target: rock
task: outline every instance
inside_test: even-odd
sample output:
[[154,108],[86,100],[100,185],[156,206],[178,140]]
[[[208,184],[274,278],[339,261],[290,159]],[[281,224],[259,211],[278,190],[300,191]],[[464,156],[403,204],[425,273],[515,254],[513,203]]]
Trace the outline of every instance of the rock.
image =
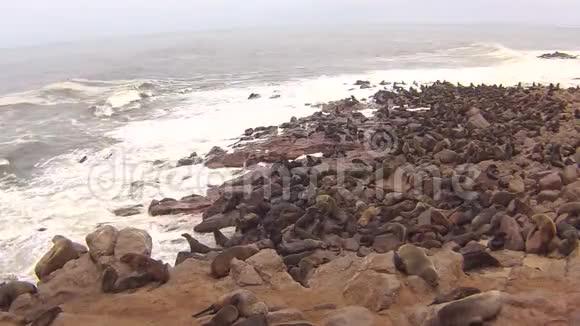
[[361,80],[357,80],[354,84],[354,86],[358,86],[369,85],[370,87],[370,81]]
[[443,164],[449,164],[454,163],[457,161],[458,155],[455,151],[447,149],[443,149],[434,156],[437,160]]
[[99,228],[95,231],[86,236],[86,242],[89,249],[89,253],[96,262],[100,256],[112,256],[114,253],[115,246],[117,239],[119,233],[117,229],[111,226],[107,225]]
[[314,291],[318,288],[323,289],[329,287],[336,287],[336,284],[345,284],[357,273],[363,261],[359,259],[353,253],[347,253],[344,257],[340,257],[318,267],[309,280],[308,284]]
[[559,174],[555,172],[554,172],[540,179],[539,183],[540,189],[541,190],[561,190],[563,185],[562,180]]
[[492,196],[491,201],[493,204],[500,205],[506,207],[507,207],[512,200],[515,199],[516,195],[514,193],[505,191],[496,191]]
[[518,176],[512,178],[509,183],[508,186],[508,190],[513,193],[517,194],[522,193],[525,191],[525,186],[524,182],[522,178]]
[[550,53],[546,53],[539,56],[538,57],[538,58],[545,59],[575,59],[578,57],[577,56],[562,52],[556,51],[557,52]]
[[562,174],[562,180],[565,185],[571,184],[571,183],[575,182],[578,177],[578,169],[576,165],[568,165],[563,169]]
[[395,234],[388,234],[375,237],[373,244],[373,248],[376,252],[381,253],[385,253],[390,251],[395,250],[402,245],[402,243]]
[[363,246],[361,246],[358,251],[357,254],[358,257],[365,257],[373,252],[372,251],[370,248]]
[[295,309],[284,309],[277,311],[268,313],[267,318],[268,322],[273,325],[273,324],[287,322],[306,320],[304,313],[299,310]]
[[387,309],[397,301],[399,292],[401,285],[396,276],[387,274],[378,273],[371,270],[367,270],[356,274],[352,279],[348,281],[343,292],[343,295],[346,301],[351,304],[358,304],[376,312]]
[[243,261],[234,258],[230,265],[230,274],[235,281],[237,285],[242,287],[249,286],[254,286],[261,285],[264,283],[261,277],[256,271],[253,266]]
[[518,251],[523,251],[525,247],[525,242],[521,232],[521,228],[517,222],[513,217],[508,216],[504,216],[501,221],[500,227],[499,231],[506,234],[504,248],[509,250]]
[[176,166],[178,167],[195,165],[203,163],[203,159],[200,157],[196,157],[191,157],[179,159]]
[[256,93],[251,93],[248,98],[249,100],[256,99],[260,98],[261,96],[260,94]]
[[537,196],[537,199],[539,203],[541,203],[547,201],[553,202],[554,201],[559,198],[560,194],[560,191],[552,190],[543,190],[545,191],[541,191]]
[[202,196],[196,195],[192,195],[179,200],[152,201],[148,211],[151,216],[171,215],[178,214],[192,214],[199,213],[212,205],[211,199]]
[[136,215],[140,214],[142,211],[143,205],[134,205],[126,207],[120,208],[113,210],[113,212],[116,216],[125,217]]
[[25,318],[21,316],[12,313],[6,312],[0,312],[0,325],[8,326],[25,325],[27,324]]
[[348,306],[332,313],[322,321],[321,325],[326,326],[354,326],[352,325],[361,326],[376,326],[376,319],[373,313],[367,309],[363,307],[357,306]]
[[348,238],[350,239],[345,239],[343,242],[343,247],[344,249],[349,251],[358,252],[360,248],[360,245],[358,241],[354,238]]
[[396,274],[397,270],[394,264],[394,251],[390,251],[384,254],[380,254],[372,253],[365,257],[359,271],[370,270],[379,273]]
[[283,260],[274,249],[266,249],[259,252],[246,260],[247,263],[252,266],[261,277],[263,281],[277,288],[282,288],[290,286],[299,286],[286,271],[286,266],[283,261]]
[[115,245],[114,254],[117,259],[119,259],[125,255],[125,254],[132,253],[144,255],[150,257],[152,250],[152,238],[146,231],[134,228],[126,228],[119,231],[116,243]]
[[68,262],[60,269],[51,274],[45,281],[39,284],[38,289],[39,294],[48,297],[57,297],[61,295],[64,289],[69,292],[67,295],[75,295],[93,293],[98,293],[100,290],[99,278],[100,280],[100,272],[98,267],[91,259],[89,255],[84,255],[78,259],[72,260]]
[[568,200],[573,202],[580,201],[580,180],[569,184],[565,186],[563,191],[562,192],[562,197]]
[[35,275],[41,280],[53,272],[61,268],[69,261],[79,258],[79,256],[74,246],[73,242],[63,237],[54,242],[53,247],[40,259],[35,268]]

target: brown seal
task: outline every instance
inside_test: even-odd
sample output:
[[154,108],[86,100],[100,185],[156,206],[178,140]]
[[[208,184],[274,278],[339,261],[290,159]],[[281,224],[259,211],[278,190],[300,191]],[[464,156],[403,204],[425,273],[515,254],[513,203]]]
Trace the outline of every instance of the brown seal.
[[227,305],[222,308],[211,318],[209,322],[202,324],[205,326],[229,326],[233,324],[239,317],[239,311],[235,306],[231,305]]
[[168,269],[169,265],[162,262],[141,254],[129,253],[121,257],[120,261],[128,265],[135,271],[139,273],[143,273],[149,275],[153,282],[158,282],[162,284],[166,283],[169,279],[169,273]]
[[26,293],[33,294],[37,293],[37,288],[32,284],[27,282],[17,281],[13,281],[0,285],[0,311],[8,311],[11,305],[17,297],[21,295]]
[[226,294],[220,297],[217,301],[207,308],[193,315],[194,318],[198,318],[210,314],[215,314],[221,310],[224,306],[230,305],[234,306],[238,311],[240,317],[250,317],[256,315],[266,315],[268,312],[268,308],[264,303],[260,301],[254,293],[245,289],[239,289]]
[[245,246],[237,246],[226,249],[217,255],[211,264],[211,273],[214,277],[219,278],[227,276],[229,274],[231,261],[235,258],[243,261],[249,258],[259,252],[259,248],[255,245],[247,245]]
[[[539,254],[546,254],[550,252],[552,242],[557,235],[557,229],[552,219],[546,215],[542,214],[537,214],[531,217],[531,219],[534,222],[535,226],[534,230],[529,233],[526,240],[526,252],[534,253]],[[532,246],[528,245],[531,243],[535,245]]]
[[405,244],[396,251],[394,257],[394,262],[397,269],[409,275],[415,275],[420,277],[426,281],[431,287],[437,287],[439,283],[439,276],[431,260],[427,256],[424,249],[423,249],[411,244]]
[[437,295],[433,302],[429,305],[434,305],[460,300],[469,296],[481,293],[480,289],[469,287],[460,287],[454,289],[450,292]]
[[472,295],[462,299],[447,304],[438,311],[436,317],[430,320],[427,324],[431,326],[462,326],[483,325],[484,322],[492,320],[500,313],[502,306],[502,299],[501,292],[497,291],[491,291],[483,293]]
[[193,238],[190,234],[184,232],[181,236],[185,238],[189,244],[191,253],[197,253],[206,254],[212,251],[218,251],[218,249],[212,248],[209,247],[201,243],[197,240]]

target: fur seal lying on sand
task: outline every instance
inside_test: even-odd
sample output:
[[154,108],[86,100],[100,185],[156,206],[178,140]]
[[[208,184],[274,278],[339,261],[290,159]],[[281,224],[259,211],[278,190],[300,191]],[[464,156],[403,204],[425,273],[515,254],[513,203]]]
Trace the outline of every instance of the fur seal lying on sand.
[[462,299],[467,297],[473,295],[481,293],[480,289],[469,287],[461,287],[454,289],[450,292],[437,295],[435,299],[430,305],[435,305],[445,303]]
[[157,282],[159,286],[166,283],[169,279],[169,265],[144,255],[139,254],[129,253],[121,257],[120,261],[128,265],[135,273],[119,280],[119,276],[116,270],[111,266],[106,266],[102,275],[101,288],[104,293],[118,293],[143,287],[152,282]]
[[409,275],[415,275],[420,277],[426,281],[431,287],[437,287],[439,283],[439,276],[431,260],[427,256],[424,249],[423,249],[411,244],[405,244],[396,251],[394,257],[394,264],[398,270]]
[[239,312],[235,306],[231,305],[227,305],[222,308],[211,318],[209,322],[203,324],[203,326],[229,326],[233,324],[239,317]]
[[194,318],[198,318],[206,315],[218,313],[223,307],[230,305],[235,307],[239,313],[239,317],[250,317],[256,315],[266,315],[268,312],[268,308],[265,303],[261,302],[253,292],[245,289],[240,289],[226,294],[221,297],[213,304],[209,307],[193,315]]
[[[535,225],[535,229],[531,232],[529,234],[526,241],[526,252],[529,252],[539,254],[546,254],[550,252],[552,242],[557,235],[557,229],[552,219],[546,215],[542,214],[537,214],[531,217],[531,219]],[[538,242],[539,240],[539,244],[530,247],[528,243]]]
[[484,322],[494,319],[500,313],[502,306],[502,295],[500,291],[491,291],[483,293],[472,295],[460,300],[449,303],[442,307],[434,318],[426,324],[430,326],[464,326],[483,325]]
[[468,252],[463,254],[464,261],[463,262],[463,271],[466,272],[471,270],[484,268],[489,267],[500,267],[501,265],[499,261],[487,252],[483,250],[479,250],[477,251]]
[[26,282],[17,281],[13,281],[8,283],[0,285],[0,311],[8,311],[10,307],[16,298],[21,295],[28,293],[33,294],[37,293],[37,288],[33,284]]

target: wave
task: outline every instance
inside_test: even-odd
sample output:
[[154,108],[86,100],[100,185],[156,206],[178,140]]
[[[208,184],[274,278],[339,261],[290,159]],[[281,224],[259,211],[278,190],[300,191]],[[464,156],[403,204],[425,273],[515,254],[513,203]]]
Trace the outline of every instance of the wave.
[[0,167],[2,166],[6,166],[10,165],[10,161],[4,158],[0,158]]
[[123,80],[109,81],[78,79],[72,79],[70,80],[49,84],[38,89],[4,95],[0,95],[0,106],[33,105],[48,106],[61,104],[80,103],[84,103],[90,105],[108,105],[115,108],[124,106],[140,99],[153,97],[157,93],[166,90],[158,90],[157,81],[145,80]]

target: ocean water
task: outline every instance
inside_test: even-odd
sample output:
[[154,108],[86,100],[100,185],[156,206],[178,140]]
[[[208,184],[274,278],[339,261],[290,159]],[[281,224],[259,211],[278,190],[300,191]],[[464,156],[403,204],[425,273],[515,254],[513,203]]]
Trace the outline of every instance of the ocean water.
[[[145,213],[129,217],[116,217],[112,212],[115,208],[136,204],[147,206],[152,199],[205,193],[209,185],[219,185],[241,171],[233,169],[208,170],[201,165],[175,168],[177,160],[194,152],[204,154],[214,145],[228,147],[246,128],[283,123],[292,117],[308,115],[316,110],[305,103],[319,103],[355,95],[359,98],[368,97],[380,88],[361,90],[351,85],[359,78],[377,84],[383,80],[427,83],[442,80],[464,83],[502,83],[506,85],[537,82],[575,86],[580,84],[580,60],[540,60],[538,54],[558,50],[580,55],[579,29],[523,26],[375,26],[310,27],[301,29],[251,30],[187,33],[145,36],[46,46],[34,48],[0,49],[0,279],[15,278],[33,279],[34,264],[50,246],[52,237],[60,234],[82,243],[86,234],[105,222],[119,227],[132,226],[146,229],[154,238],[154,256],[172,263],[178,251],[189,248],[179,235],[185,231],[191,232],[200,217],[182,216],[150,217]],[[253,92],[262,94],[260,99],[250,101],[246,98]],[[211,242],[208,237],[197,235],[202,241]]]

